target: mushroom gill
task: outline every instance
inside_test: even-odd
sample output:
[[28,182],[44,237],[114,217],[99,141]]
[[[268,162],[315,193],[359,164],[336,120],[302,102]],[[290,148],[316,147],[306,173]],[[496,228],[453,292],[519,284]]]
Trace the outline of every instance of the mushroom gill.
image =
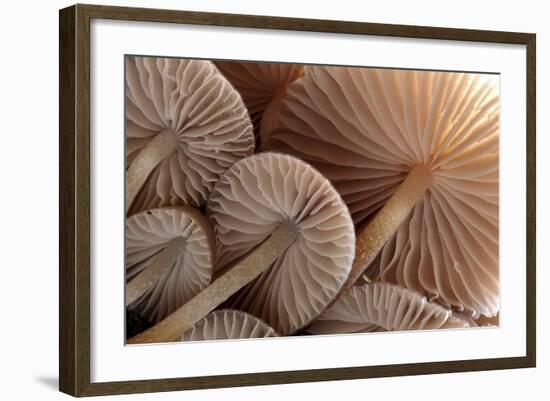
[[254,149],[253,129],[245,107],[239,95],[210,61],[147,57],[132,57],[126,59],[126,159],[127,171],[126,208],[130,215],[148,209],[178,204],[183,205],[202,206],[220,175],[237,160],[253,153]]
[[261,320],[249,314],[235,310],[218,310],[209,314],[194,325],[191,329],[186,331],[182,337],[182,341],[213,340],[236,339],[259,338],[273,337],[278,336],[274,329]]
[[270,110],[275,110],[280,100],[284,95],[288,85],[300,77],[304,74],[304,66],[296,64],[274,63],[244,62],[230,61],[217,61],[215,64],[222,73],[232,84],[241,95],[250,115],[254,128],[255,135],[258,142],[260,135],[260,130],[265,131],[262,127],[264,114],[267,121],[271,114]]
[[498,77],[484,74],[335,67],[308,67],[304,77],[290,85],[277,113],[277,121],[263,146],[300,157],[310,163],[331,180],[347,204],[360,232],[357,237],[357,255],[346,288],[358,278],[383,248],[384,268],[380,280],[405,286],[445,305],[492,317],[499,309],[498,240],[498,186],[499,110]]
[[311,334],[337,334],[382,331],[463,328],[471,327],[467,322],[453,315],[451,311],[437,304],[428,302],[426,298],[415,292],[395,285],[377,282],[360,286],[354,286],[320,315],[306,331]]
[[151,322],[159,322],[198,293],[210,283],[213,274],[214,236],[207,219],[195,209],[190,207],[176,206],[149,210],[126,218],[126,270],[127,278],[126,301],[130,309],[134,310]]

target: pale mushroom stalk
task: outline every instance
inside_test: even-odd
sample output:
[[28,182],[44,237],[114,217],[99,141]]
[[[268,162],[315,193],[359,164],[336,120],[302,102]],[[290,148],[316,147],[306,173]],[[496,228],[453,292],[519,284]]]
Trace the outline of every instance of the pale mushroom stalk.
[[193,327],[199,321],[243,287],[252,281],[268,268],[296,240],[296,232],[290,225],[281,224],[270,237],[236,265],[218,278],[183,306],[156,325],[149,329],[129,339],[128,344],[168,342],[176,341],[181,338],[182,334]]
[[125,213],[127,214],[131,207],[139,191],[142,187],[153,170],[175,150],[176,140],[175,134],[172,130],[167,129],[155,136],[144,148],[140,150],[137,156],[133,160],[126,173],[126,188]]
[[432,179],[431,171],[429,167],[424,165],[418,165],[411,170],[404,181],[399,186],[395,193],[391,196],[385,205],[356,237],[356,253],[350,274],[341,291],[342,292],[352,286],[366,269],[374,260],[388,240],[394,235],[397,229],[403,221],[410,213],[416,204],[430,184]]

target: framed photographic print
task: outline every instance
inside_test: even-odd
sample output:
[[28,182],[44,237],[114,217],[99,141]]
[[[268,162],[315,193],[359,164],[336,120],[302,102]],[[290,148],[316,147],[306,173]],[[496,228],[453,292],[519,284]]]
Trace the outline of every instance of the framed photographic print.
[[535,266],[535,34],[85,5],[76,5],[60,11],[60,391],[76,396],[130,393],[532,367],[536,361]]

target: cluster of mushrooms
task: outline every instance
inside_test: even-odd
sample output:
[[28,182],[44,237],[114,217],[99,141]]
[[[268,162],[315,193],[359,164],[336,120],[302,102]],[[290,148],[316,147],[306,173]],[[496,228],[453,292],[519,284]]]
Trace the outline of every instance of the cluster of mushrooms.
[[490,75],[446,72],[201,60],[129,56],[126,61],[126,315],[147,323],[139,330],[127,334],[129,344],[284,336],[471,327],[498,325],[499,299],[498,236],[499,98],[496,78]]

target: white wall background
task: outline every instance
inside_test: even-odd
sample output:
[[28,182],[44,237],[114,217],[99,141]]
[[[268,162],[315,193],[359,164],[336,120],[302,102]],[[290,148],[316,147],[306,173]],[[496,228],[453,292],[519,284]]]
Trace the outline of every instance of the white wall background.
[[[0,236],[0,323],[0,394],[3,399],[57,400],[67,397],[57,392],[57,357],[58,225],[57,221],[58,161],[58,9],[72,4],[68,1],[50,0],[46,1],[5,2],[1,17],[0,95]],[[518,2],[463,0],[451,2],[425,1],[387,1],[372,3],[354,0],[341,0],[321,3],[292,0],[255,1],[235,0],[220,2],[212,0],[102,1],[95,3],[135,6],[329,19],[531,32],[537,33],[538,149],[538,253],[538,365],[536,369],[316,383],[144,395],[106,397],[101,399],[172,400],[265,400],[298,399],[335,400],[343,396],[388,399],[403,397],[409,400],[443,398],[447,401],[466,399],[545,399],[550,375],[550,347],[546,344],[549,321],[550,297],[544,290],[550,254],[545,245],[550,237],[550,213],[543,206],[550,203],[549,178],[550,160],[543,151],[550,148],[549,131],[550,119],[545,112],[550,106],[550,61],[549,56],[550,30],[544,1],[530,0]]]

